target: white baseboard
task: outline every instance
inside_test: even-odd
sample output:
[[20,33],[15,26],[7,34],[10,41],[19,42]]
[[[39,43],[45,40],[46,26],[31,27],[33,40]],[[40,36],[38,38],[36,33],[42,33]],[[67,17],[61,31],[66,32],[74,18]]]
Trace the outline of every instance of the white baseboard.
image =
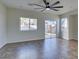
[[38,40],[42,40],[44,38],[39,38],[41,39],[32,39],[26,40],[14,41],[6,42],[9,43],[13,43],[24,42],[29,41]]
[[0,45],[0,49],[6,45],[8,43],[3,43],[5,44]]

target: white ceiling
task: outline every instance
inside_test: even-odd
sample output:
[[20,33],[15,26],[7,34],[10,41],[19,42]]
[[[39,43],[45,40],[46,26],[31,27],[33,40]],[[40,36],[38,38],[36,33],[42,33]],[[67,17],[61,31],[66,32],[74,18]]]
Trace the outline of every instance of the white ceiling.
[[[41,12],[39,11],[41,10],[33,9],[37,7],[35,6],[30,6],[27,4],[32,3],[38,3],[44,5],[43,1],[41,0],[0,0],[2,3],[8,7],[14,8],[18,8],[27,10],[28,9],[29,10]],[[51,13],[59,15],[64,13],[78,9],[78,0],[46,0],[49,1],[52,3],[57,2],[55,1],[60,1],[60,4],[57,5],[63,5],[65,7],[58,10],[61,10],[59,11],[50,11],[52,10],[48,11],[45,11],[45,13]]]

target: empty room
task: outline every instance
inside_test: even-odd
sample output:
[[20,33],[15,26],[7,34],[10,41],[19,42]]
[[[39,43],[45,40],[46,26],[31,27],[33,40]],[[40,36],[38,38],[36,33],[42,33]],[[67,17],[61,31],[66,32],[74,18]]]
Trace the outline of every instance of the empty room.
[[78,59],[78,0],[0,0],[0,59]]

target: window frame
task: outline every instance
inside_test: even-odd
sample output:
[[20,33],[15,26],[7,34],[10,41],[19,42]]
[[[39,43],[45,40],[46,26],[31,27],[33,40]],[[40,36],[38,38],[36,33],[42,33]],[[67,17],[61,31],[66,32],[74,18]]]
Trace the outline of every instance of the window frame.
[[[37,30],[37,20],[39,19],[35,18],[31,18],[27,17],[20,17],[20,31],[28,31]],[[24,29],[22,29],[21,25],[22,25],[21,21],[22,23],[22,18],[26,19],[24,18],[28,19],[27,18],[29,19],[29,25],[28,23],[29,27],[28,26],[29,29],[28,30]],[[31,30],[32,26],[31,28],[31,22],[30,21],[31,19],[36,20],[36,25],[35,23],[36,28],[32,29]]]

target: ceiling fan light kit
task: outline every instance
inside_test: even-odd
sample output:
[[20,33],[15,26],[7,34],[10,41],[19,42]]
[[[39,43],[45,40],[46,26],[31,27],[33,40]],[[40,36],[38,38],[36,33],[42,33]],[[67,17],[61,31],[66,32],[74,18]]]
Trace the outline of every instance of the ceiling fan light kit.
[[51,9],[47,8],[45,9],[48,11]]
[[55,6],[60,3],[60,1],[54,2],[56,3],[51,4],[45,0],[43,0],[43,1],[45,5],[45,6],[37,4],[31,3],[28,5],[33,6],[37,6],[42,8],[36,8],[38,9],[42,9],[41,12],[45,11],[45,10],[49,11],[50,10],[59,11],[58,8],[63,8],[63,6]]

